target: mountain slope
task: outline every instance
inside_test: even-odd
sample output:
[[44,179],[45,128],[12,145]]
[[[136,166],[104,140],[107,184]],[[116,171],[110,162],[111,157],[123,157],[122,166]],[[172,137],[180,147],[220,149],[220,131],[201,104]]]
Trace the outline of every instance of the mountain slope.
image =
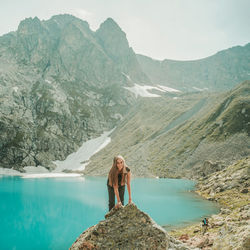
[[[0,126],[1,130],[0,159],[0,166],[22,170],[22,166],[41,165],[53,169],[52,160],[62,160],[69,154],[77,149],[83,141],[99,136],[104,131],[113,128],[136,100],[135,96],[123,87],[132,85],[125,75],[132,75],[135,81],[148,80],[140,68],[133,50],[129,46],[126,37],[115,22],[109,19],[101,25],[100,29],[96,32],[91,31],[87,22],[70,15],[59,15],[45,21],[41,21],[37,18],[27,18],[20,23],[17,31],[9,33],[0,37]],[[107,49],[110,40],[109,33],[116,37],[111,48]],[[123,44],[119,54],[113,48],[119,48],[119,44]],[[118,58],[113,58],[115,53]]]
[[226,50],[221,51],[212,56],[202,59],[190,61],[163,60],[163,61],[154,60],[149,57],[141,55],[137,55],[137,58],[144,72],[148,72],[146,73],[153,83],[164,85],[186,91],[192,91],[200,89],[207,89],[211,91],[217,90],[220,91],[232,89],[237,84],[245,80],[250,80],[250,42],[244,46],[236,46]]
[[[195,178],[203,175],[205,171],[210,172],[216,171],[215,166],[223,167],[223,166],[243,157],[250,154],[249,133],[250,135],[250,81],[245,81],[237,86],[232,90],[226,93],[219,94],[209,93],[197,93],[180,95],[178,100],[167,96],[157,99],[157,103],[152,98],[148,99],[142,99],[118,126],[116,130],[111,134],[112,141],[106,147],[91,158],[90,164],[86,166],[85,173],[91,174],[104,175],[108,172],[112,159],[115,154],[123,154],[134,175],[143,176],[178,177],[186,177]],[[207,163],[211,160],[211,164]],[[204,164],[206,168],[204,171]]]

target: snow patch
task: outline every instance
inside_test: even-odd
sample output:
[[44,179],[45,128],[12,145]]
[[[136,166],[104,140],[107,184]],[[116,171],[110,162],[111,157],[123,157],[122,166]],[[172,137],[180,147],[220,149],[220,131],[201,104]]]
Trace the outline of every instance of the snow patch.
[[36,173],[40,173],[38,174],[43,173],[49,173],[49,170],[42,166],[36,166],[38,167],[32,166],[27,166],[23,168],[25,169],[23,170],[27,171],[25,172],[31,174]]
[[119,118],[119,120],[123,120],[123,116],[119,113],[114,113],[116,114],[111,115],[111,117],[118,120]]
[[21,176],[22,174],[22,173],[18,171],[13,169],[5,168],[0,167],[0,175],[4,175],[17,176]]
[[89,162],[90,157],[99,151],[103,148],[108,144],[110,143],[111,139],[111,138],[107,136],[116,128],[113,128],[112,130],[104,132],[101,136],[94,139],[89,140],[83,143],[81,147],[75,152],[74,152],[67,157],[64,161],[54,161],[54,162],[57,166],[57,168],[52,172],[56,173],[61,172],[65,169],[70,170],[84,170],[86,166]]
[[136,98],[138,97],[136,96],[149,97],[162,97],[159,95],[150,93],[150,92],[147,91],[150,89],[155,89],[162,92],[182,92],[176,89],[175,89],[160,85],[155,86],[145,85],[141,85],[134,83],[134,86],[132,87],[123,87],[135,94]]
[[64,177],[81,177],[81,174],[73,173],[39,173],[35,174],[22,174],[22,178],[56,178],[61,177],[59,178]]
[[15,176],[19,176],[23,178],[46,178],[65,177],[77,177],[82,176],[81,174],[73,173],[52,173],[50,172],[45,168],[41,166],[36,167],[34,166],[28,166],[23,168],[28,172],[26,173],[22,173],[16,170],[5,168],[0,168],[0,177],[1,179],[2,175]]
[[122,73],[130,82],[131,80],[130,76],[126,74],[123,72]]
[[163,89],[164,90],[166,91],[164,92],[181,92],[181,91],[176,89],[161,85],[156,85],[160,87],[159,88]]
[[191,87],[196,90],[201,91],[208,90],[208,88],[203,88],[203,89],[195,87],[196,86]]
[[46,79],[45,82],[49,83],[50,85],[51,83],[51,81]]
[[18,87],[13,87],[13,89],[16,93],[18,91]]
[[160,97],[160,95],[154,94],[151,93],[146,90],[151,89],[157,89],[161,91],[163,91],[156,87],[147,85],[141,86],[143,85],[139,85],[135,83],[133,87],[124,87],[124,88],[129,90],[130,91],[135,94],[136,98],[138,97],[136,96],[149,97]]

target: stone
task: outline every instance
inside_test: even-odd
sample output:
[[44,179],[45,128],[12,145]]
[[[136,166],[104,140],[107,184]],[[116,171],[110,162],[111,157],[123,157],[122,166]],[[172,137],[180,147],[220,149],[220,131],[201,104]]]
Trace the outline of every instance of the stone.
[[241,193],[248,193],[249,192],[247,188],[243,189],[242,188]]
[[149,215],[138,209],[135,204],[132,203],[118,208],[113,208],[109,213],[105,215],[106,219],[101,221],[97,224],[89,228],[82,233],[71,246],[69,250],[84,249],[184,249],[190,249],[179,241],[169,236],[163,228],[155,223]]
[[220,208],[221,214],[229,214],[231,211],[229,209],[225,208],[221,208],[221,210]]
[[189,239],[188,234],[184,234],[180,236],[179,240],[184,241],[188,240]]

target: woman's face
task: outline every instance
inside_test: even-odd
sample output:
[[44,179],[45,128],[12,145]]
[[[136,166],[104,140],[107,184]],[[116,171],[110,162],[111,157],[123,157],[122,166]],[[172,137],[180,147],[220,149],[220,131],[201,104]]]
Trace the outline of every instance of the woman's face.
[[118,164],[116,164],[119,171],[121,171],[123,167],[123,160],[118,158],[116,163]]

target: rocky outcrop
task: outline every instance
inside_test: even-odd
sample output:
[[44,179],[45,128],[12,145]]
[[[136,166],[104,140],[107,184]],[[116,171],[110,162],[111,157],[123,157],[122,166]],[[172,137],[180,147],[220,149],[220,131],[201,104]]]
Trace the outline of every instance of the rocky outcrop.
[[198,183],[196,192],[206,198],[217,202],[222,206],[219,214],[213,215],[208,218],[208,227],[205,233],[204,228],[199,224],[195,224],[186,228],[170,232],[170,235],[174,236],[187,244],[191,247],[200,247],[203,249],[211,249],[215,250],[220,249],[233,249],[240,250],[249,249],[250,243],[250,200],[249,193],[250,162],[250,158],[245,158],[217,172],[200,179]]
[[204,161],[204,162],[202,166],[199,170],[202,176],[206,176],[210,174],[221,170],[226,167],[223,163],[216,161],[218,162],[212,162],[211,160],[208,160]]
[[189,248],[184,246],[181,242],[168,235],[165,230],[158,225],[145,213],[138,209],[136,205],[132,203],[118,209],[113,208],[109,213],[105,215],[106,219],[100,222],[96,225],[89,228],[80,235],[70,248],[71,250],[86,249],[180,249],[184,250]]

